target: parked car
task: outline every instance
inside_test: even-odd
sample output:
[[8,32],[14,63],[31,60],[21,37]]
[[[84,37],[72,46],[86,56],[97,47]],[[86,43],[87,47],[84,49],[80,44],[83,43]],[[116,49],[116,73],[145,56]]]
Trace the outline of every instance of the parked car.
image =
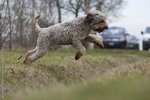
[[139,47],[139,39],[136,38],[136,36],[130,35],[128,35],[127,38],[127,48],[132,49],[138,49]]
[[146,27],[145,31],[140,33],[144,34],[143,35],[143,49],[147,50],[150,49],[150,27]]
[[127,41],[126,36],[128,35],[125,28],[119,27],[111,27],[109,28],[103,32],[102,36],[104,44],[106,48],[126,48],[127,46]]

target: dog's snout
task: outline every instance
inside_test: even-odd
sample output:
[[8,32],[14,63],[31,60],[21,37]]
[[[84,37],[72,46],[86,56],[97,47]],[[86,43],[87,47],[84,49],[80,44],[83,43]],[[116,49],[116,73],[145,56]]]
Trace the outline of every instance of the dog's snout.
[[109,28],[108,25],[104,28],[107,29]]

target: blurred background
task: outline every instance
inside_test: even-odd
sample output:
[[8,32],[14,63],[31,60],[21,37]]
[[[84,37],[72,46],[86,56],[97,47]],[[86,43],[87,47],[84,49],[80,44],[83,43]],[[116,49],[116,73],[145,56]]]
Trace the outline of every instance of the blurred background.
[[[150,47],[150,26],[149,28],[150,24],[149,25],[150,19],[150,12],[149,14],[150,5],[149,7],[150,1],[148,0],[137,1],[135,0],[31,0],[33,1],[25,0],[1,0],[0,3],[0,49],[15,50],[17,49],[22,50],[32,48],[35,46],[38,34],[35,32],[34,27],[32,24],[34,17],[39,14],[42,14],[42,17],[39,23],[41,27],[46,27],[55,24],[71,20],[79,16],[83,16],[89,11],[95,10],[99,10],[101,11],[107,16],[110,29],[107,30],[103,32],[103,36],[101,33],[95,33],[102,39],[103,39],[106,48],[118,48],[139,49],[139,45],[144,46],[140,48],[143,49],[148,50]],[[90,49],[98,48],[92,44],[88,43],[90,44],[84,44]],[[62,46],[65,47],[71,47],[69,46]],[[140,34],[142,33],[143,35]]]
[[[148,51],[150,47],[150,0],[0,0],[0,100],[71,100],[150,100],[150,62],[150,52]],[[47,27],[55,24],[72,20],[79,16],[85,16],[88,11],[93,11],[96,10],[101,10],[107,17],[109,28],[101,33],[93,33],[103,40],[106,49],[102,49],[91,43],[84,43],[84,46],[89,49],[95,49],[93,50],[87,50],[87,53],[80,60],[76,61],[74,59],[75,50],[70,45],[66,46],[59,46],[55,48],[63,48],[53,51],[49,51],[46,56],[31,65],[25,65],[22,63],[25,56],[26,51],[35,47],[38,34],[34,29],[33,22],[35,16],[42,14],[39,23],[41,27]]]

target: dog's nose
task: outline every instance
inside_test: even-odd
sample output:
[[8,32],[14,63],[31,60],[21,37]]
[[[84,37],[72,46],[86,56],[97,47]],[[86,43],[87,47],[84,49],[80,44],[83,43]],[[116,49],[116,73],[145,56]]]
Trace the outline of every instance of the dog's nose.
[[107,25],[105,29],[108,29],[109,27]]

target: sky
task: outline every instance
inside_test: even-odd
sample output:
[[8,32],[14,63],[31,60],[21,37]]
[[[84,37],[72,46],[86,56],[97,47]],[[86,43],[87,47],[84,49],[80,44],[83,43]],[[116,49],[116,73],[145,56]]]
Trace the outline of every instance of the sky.
[[136,35],[138,38],[140,35],[141,31],[144,31],[146,26],[150,26],[150,0],[125,0],[127,1],[125,5],[122,9],[120,13],[124,16],[122,17],[117,21],[110,24],[110,26],[120,26],[126,28],[127,32],[130,34]]

